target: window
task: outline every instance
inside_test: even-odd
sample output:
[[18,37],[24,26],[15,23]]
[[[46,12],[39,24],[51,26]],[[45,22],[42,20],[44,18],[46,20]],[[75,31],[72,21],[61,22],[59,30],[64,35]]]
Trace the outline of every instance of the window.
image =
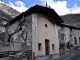
[[72,41],[72,35],[70,35],[70,41]]
[[38,50],[41,50],[41,43],[38,43]]
[[77,44],[77,40],[75,36],[74,38],[75,46]]
[[70,32],[72,32],[72,28],[70,28]]
[[54,50],[54,44],[52,44],[52,50]]
[[66,44],[67,49],[69,49],[70,51],[71,47],[70,42],[67,42],[67,46]]
[[61,26],[61,30],[63,30],[63,26]]
[[46,29],[48,27],[46,23],[45,25]]
[[73,48],[73,45],[71,43],[71,48]]
[[65,37],[63,33],[61,33],[60,36],[60,40],[65,40]]
[[80,43],[80,36],[79,38],[79,45]]

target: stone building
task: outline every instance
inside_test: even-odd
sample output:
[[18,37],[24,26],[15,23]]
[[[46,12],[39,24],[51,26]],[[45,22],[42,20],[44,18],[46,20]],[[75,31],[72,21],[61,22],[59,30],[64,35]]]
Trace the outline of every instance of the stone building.
[[77,48],[80,47],[80,24],[79,26],[80,22],[79,19],[80,21],[79,15],[80,17],[80,14],[67,14],[69,15],[60,16],[64,22],[63,24],[57,25],[58,30],[59,40],[61,50],[63,50],[63,54],[64,54],[68,51],[71,51],[79,49]]
[[75,46],[79,45],[80,39],[80,28],[78,27],[72,26],[68,24],[66,24],[64,20],[51,8],[49,7],[45,7],[38,5],[36,5],[30,8],[26,11],[22,13],[18,16],[8,22],[5,26],[6,30],[5,28],[5,36],[3,42],[4,43],[0,46],[1,50],[0,51],[6,52],[7,51],[9,53],[12,51],[14,53],[16,53],[12,55],[12,54],[8,54],[6,55],[10,57],[10,55],[13,57],[14,55],[18,54],[19,58],[21,56],[28,59],[28,60],[31,59],[41,60],[52,59],[52,60],[57,58],[60,57],[60,51],[61,49],[63,53],[64,52],[67,50],[70,50],[75,48]]
[[[58,33],[56,29],[57,24],[63,23],[62,19],[60,18],[54,10],[48,7],[38,6],[40,5],[36,5],[30,8],[26,11],[22,13],[18,16],[10,21],[7,25],[6,23],[6,32],[4,41],[9,42],[10,47],[13,43],[14,47],[15,48],[9,47],[10,49],[5,48],[9,51],[27,51],[27,52],[31,51],[32,53],[30,53],[33,57],[33,53],[35,54],[36,58],[36,60],[37,60],[41,55],[43,60],[45,58],[46,60],[45,56],[46,58],[48,54],[49,55],[53,57],[54,55],[55,57],[53,58],[59,57],[59,44],[58,37]],[[25,42],[26,46],[25,44],[27,50],[23,49],[26,48],[22,46]],[[31,56],[30,54],[29,56]]]

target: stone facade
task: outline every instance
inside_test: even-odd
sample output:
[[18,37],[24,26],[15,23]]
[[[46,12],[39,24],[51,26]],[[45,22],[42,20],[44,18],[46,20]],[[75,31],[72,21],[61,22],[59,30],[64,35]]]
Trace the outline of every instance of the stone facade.
[[59,44],[61,50],[63,50],[63,54],[67,52],[68,51],[73,50],[78,46],[80,46],[80,29],[78,29],[76,28],[77,29],[70,27],[69,27],[57,25],[58,30]]
[[[8,41],[7,42],[21,43],[26,43],[26,46],[32,46],[31,45],[32,37],[32,32],[31,34],[32,30],[32,20],[31,15],[27,17],[22,16],[24,17],[20,19],[20,20],[9,26],[8,25],[8,30],[7,31],[8,37],[5,37],[5,41],[7,38]],[[22,47],[22,49],[24,48],[26,47]],[[30,51],[31,49],[31,47],[30,47]],[[19,48],[18,47],[18,49],[19,49]]]
[[[6,26],[5,37],[4,36],[4,41],[2,41],[2,43],[0,45],[0,52],[4,51],[2,52],[9,51],[7,52],[13,51],[13,52],[17,51],[21,51],[18,53],[23,53],[22,52],[26,54],[25,52],[27,52],[27,56],[25,54],[25,57],[28,57],[30,59],[31,59],[30,56],[31,58],[32,45],[31,47],[32,41],[32,15],[25,17],[24,16],[18,21],[13,24],[9,25]],[[15,55],[16,57],[17,52]],[[21,54],[22,56],[24,55],[22,54]],[[9,53],[8,55],[10,56]],[[18,54],[18,55],[19,55],[20,54]]]

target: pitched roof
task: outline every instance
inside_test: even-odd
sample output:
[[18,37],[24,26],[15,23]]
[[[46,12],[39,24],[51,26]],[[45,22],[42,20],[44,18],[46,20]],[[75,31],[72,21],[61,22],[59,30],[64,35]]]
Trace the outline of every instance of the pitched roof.
[[80,28],[80,14],[68,14],[66,15],[60,16],[64,22],[64,24],[70,26],[78,28]]
[[54,22],[55,21],[57,23],[63,23],[63,21],[56,12],[52,9],[48,7],[44,7],[39,5],[36,5],[30,8],[26,11],[22,13],[18,16],[10,21],[8,24],[11,24],[17,21],[22,18],[23,14],[25,16],[31,15],[29,14],[39,13],[43,14],[49,18]]

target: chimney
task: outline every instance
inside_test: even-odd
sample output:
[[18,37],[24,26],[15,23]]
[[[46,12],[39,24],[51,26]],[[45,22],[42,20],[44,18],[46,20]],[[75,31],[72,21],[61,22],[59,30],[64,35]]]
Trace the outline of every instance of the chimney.
[[46,3],[46,8],[47,6],[47,1]]

